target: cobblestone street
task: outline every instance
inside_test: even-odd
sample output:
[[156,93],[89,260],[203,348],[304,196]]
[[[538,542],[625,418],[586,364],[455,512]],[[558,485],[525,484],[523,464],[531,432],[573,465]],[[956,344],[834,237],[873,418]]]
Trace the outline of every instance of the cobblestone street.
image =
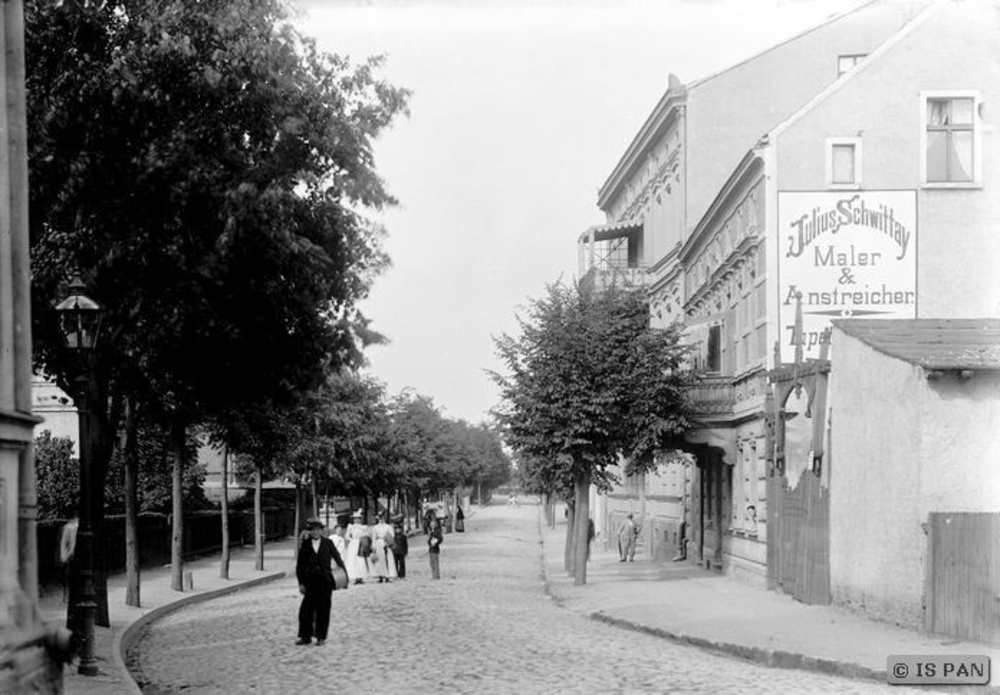
[[431,583],[423,535],[412,538],[407,579],[387,585],[365,585],[334,593],[331,638],[325,646],[294,646],[299,594],[293,577],[175,612],[148,628],[128,661],[145,693],[326,692],[415,693],[639,693],[643,692],[782,693],[830,692],[843,693],[904,692],[908,689],[802,671],[768,668],[593,621],[556,606],[545,594],[541,572],[538,508],[528,504],[516,509],[497,505],[476,511],[463,534],[446,534],[442,552],[442,581]]

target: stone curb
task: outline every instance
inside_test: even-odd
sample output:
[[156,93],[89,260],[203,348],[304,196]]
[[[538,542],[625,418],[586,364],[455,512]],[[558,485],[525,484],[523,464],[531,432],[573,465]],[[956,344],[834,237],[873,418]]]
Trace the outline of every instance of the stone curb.
[[284,578],[288,572],[282,571],[251,579],[218,589],[192,594],[153,609],[137,618],[116,634],[111,656],[114,668],[120,673],[125,675],[125,687],[134,695],[142,695],[142,692],[127,665],[127,652],[136,642],[142,629],[151,623],[181,608],[197,603],[206,601]]
[[887,672],[874,670],[855,664],[820,658],[779,650],[775,650],[724,642],[717,642],[709,639],[697,637],[645,625],[616,617],[597,611],[587,615],[591,619],[611,625],[671,640],[710,651],[734,656],[771,667],[804,670],[857,679],[872,680],[883,684],[887,683]]
[[[858,665],[783,651],[715,641],[674,632],[611,616],[600,611],[585,614],[587,618],[617,627],[632,630],[710,651],[739,657],[749,661],[773,667],[805,670],[857,679],[871,680],[886,684],[887,672],[877,671]],[[564,600],[553,587],[546,567],[544,535],[540,513],[538,521],[542,581],[544,593],[559,607],[564,607]]]

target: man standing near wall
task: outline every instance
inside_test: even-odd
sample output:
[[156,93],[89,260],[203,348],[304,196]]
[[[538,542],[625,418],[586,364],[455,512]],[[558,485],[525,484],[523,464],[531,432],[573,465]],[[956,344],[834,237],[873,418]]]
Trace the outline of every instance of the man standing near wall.
[[634,561],[636,538],[638,532],[638,528],[633,519],[633,514],[629,513],[618,530],[618,540],[620,555],[620,562],[630,561]]

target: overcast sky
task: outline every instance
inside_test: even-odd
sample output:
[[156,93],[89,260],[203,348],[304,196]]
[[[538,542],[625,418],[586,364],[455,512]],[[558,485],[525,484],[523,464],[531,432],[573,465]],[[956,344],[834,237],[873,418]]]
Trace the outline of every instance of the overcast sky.
[[385,245],[394,266],[378,280],[363,310],[392,342],[369,350],[370,371],[394,394],[407,387],[433,398],[448,416],[478,422],[486,418],[498,395],[485,370],[498,368],[491,336],[518,331],[515,317],[529,299],[541,296],[547,283],[577,277],[576,239],[585,228],[605,221],[595,202],[599,189],[666,88],[671,71],[685,83],[720,71],[862,2],[856,0],[296,0],[303,11],[297,23],[304,33],[315,37],[323,50],[357,58],[386,54],[385,78],[412,91],[411,118],[399,120],[377,143],[375,164],[401,205],[379,216],[390,233]]

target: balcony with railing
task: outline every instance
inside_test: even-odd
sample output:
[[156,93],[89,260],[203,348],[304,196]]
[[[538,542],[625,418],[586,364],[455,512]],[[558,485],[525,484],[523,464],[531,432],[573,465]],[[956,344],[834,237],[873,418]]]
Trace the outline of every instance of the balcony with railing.
[[733,415],[736,400],[736,390],[733,376],[702,375],[692,379],[687,390],[693,416],[699,419]]
[[642,243],[643,225],[641,221],[630,220],[591,228],[582,234],[578,243],[581,289],[588,290],[604,291],[612,287],[623,289],[637,289],[646,287],[648,280],[647,267],[642,258]]
[[607,265],[595,265],[588,269],[580,281],[581,290],[602,292],[614,287],[621,289],[639,289],[645,287],[648,281],[647,269],[644,265],[632,267]]

